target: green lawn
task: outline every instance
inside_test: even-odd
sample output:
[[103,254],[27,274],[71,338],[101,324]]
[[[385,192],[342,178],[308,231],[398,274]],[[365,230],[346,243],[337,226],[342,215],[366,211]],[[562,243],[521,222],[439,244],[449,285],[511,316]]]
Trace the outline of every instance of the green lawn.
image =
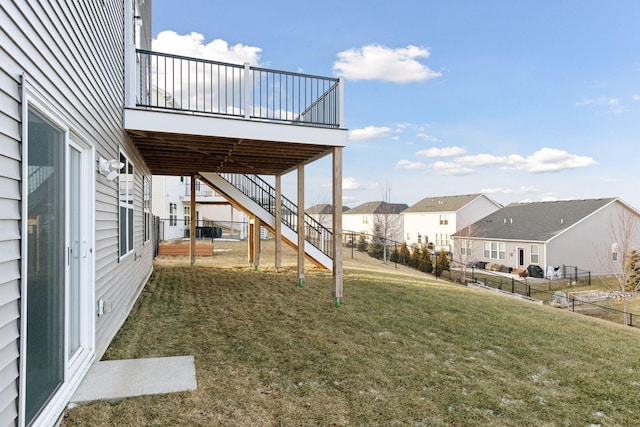
[[126,399],[116,403],[98,402],[69,410],[62,426],[209,426],[213,425],[274,426],[392,426],[448,426],[637,425],[640,418],[640,337],[637,329],[445,283],[405,268],[395,268],[364,256],[352,260],[345,252],[345,297],[341,308],[333,305],[330,273],[312,270],[307,273],[304,287],[298,287],[295,270],[290,264],[279,274],[264,263],[257,272],[245,265],[229,268],[232,257],[218,256],[189,268],[184,260],[158,260],[152,279],[104,357],[108,359],[195,355],[198,391]]

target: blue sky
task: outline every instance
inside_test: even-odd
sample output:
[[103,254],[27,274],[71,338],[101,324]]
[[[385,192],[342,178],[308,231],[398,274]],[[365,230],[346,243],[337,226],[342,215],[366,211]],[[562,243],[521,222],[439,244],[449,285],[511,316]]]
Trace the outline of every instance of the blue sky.
[[[374,0],[303,2],[153,0],[154,48],[181,54],[192,53],[227,62],[249,62],[270,68],[331,76],[345,76],[344,108],[349,141],[344,153],[344,202],[349,206],[383,198],[384,189],[389,190],[391,201],[412,204],[425,197],[483,192],[501,204],[514,202],[609,197],[618,196],[640,210],[639,153],[640,133],[640,0],[591,1],[587,0],[486,1]],[[330,159],[326,158],[306,167],[306,205],[330,201]],[[295,173],[283,180],[286,195],[295,196]]]

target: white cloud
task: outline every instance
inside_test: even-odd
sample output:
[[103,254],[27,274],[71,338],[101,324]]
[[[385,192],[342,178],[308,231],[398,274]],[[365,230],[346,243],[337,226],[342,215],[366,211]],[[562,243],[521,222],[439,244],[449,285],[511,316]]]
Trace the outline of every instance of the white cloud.
[[423,150],[417,151],[416,155],[427,158],[448,157],[454,157],[459,156],[467,152],[462,147],[453,146],[449,147],[437,148],[435,147]]
[[636,94],[632,96],[632,99],[635,101],[640,101],[640,94]]
[[491,188],[484,188],[480,190],[481,193],[492,194],[523,194],[534,193],[538,191],[535,187],[531,186],[522,186],[516,189],[510,188],[495,187]]
[[562,150],[544,147],[525,158],[519,155],[500,156],[496,156],[488,154],[481,154],[456,158],[455,162],[461,164],[473,166],[481,166],[504,165],[504,170],[517,170],[532,173],[555,172],[561,170],[588,167],[597,164],[595,160],[589,157],[572,154]]
[[420,132],[421,133],[417,133],[416,136],[426,141],[431,142],[437,142],[439,141],[438,138],[428,134]]
[[465,175],[473,173],[473,169],[465,167],[455,163],[445,162],[438,161],[434,163],[432,167],[435,169],[438,174],[443,175]]
[[224,40],[217,39],[205,44],[203,35],[199,33],[195,32],[185,35],[180,35],[173,31],[162,31],[152,42],[152,46],[154,51],[212,60],[237,64],[241,64],[248,62],[253,65],[259,65],[261,48],[238,44],[231,46]]
[[571,154],[563,150],[544,147],[525,158],[518,159],[519,156],[509,156],[510,160],[517,159],[513,166],[518,170],[524,171],[530,173],[554,172],[563,170],[593,166],[598,163],[590,157]]
[[396,163],[395,167],[399,169],[410,170],[419,170],[424,169],[427,167],[425,163],[419,162],[414,162],[407,160],[401,160]]
[[432,70],[417,60],[419,58],[428,58],[430,54],[428,49],[410,45],[404,48],[393,49],[379,45],[373,44],[357,49],[351,49],[337,53],[338,59],[333,65],[333,69],[336,73],[350,80],[377,80],[390,81],[396,83],[403,83],[423,81],[439,77],[441,73]]
[[344,177],[343,180],[342,185],[342,189],[345,190],[357,190],[361,188],[361,184],[358,182],[356,178],[352,177]]
[[348,137],[350,140],[357,141],[363,141],[382,138],[387,136],[392,130],[388,127],[384,127],[368,126],[361,129],[355,129],[350,131]]
[[590,105],[596,103],[596,100],[594,99],[584,99],[586,100],[576,102],[575,105],[576,106],[585,106]]
[[463,164],[477,166],[497,165],[510,163],[510,161],[519,161],[523,158],[517,155],[505,156],[496,156],[489,154],[478,154],[474,155],[464,156],[456,158],[456,162]]
[[[608,107],[609,110],[614,113],[621,113],[625,111],[625,107],[624,106],[621,98],[611,97],[602,97],[598,98],[586,99],[577,102],[573,105],[580,107],[591,106],[595,106]],[[640,99],[640,97],[636,99],[637,94],[631,97],[634,100]]]

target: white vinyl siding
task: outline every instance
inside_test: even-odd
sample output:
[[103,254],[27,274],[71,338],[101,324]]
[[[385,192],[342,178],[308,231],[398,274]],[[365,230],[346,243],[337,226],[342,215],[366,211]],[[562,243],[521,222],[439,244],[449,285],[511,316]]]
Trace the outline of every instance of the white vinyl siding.
[[[20,75],[6,72],[12,64],[5,62],[5,56],[0,49],[0,104],[0,270],[2,274],[0,278],[0,425],[14,425],[18,415],[17,409],[18,389],[17,383],[19,368],[19,332],[21,248],[20,235],[21,189],[20,98]],[[3,14],[0,8],[0,22],[4,22],[0,29],[0,37],[4,37],[5,27]]]
[[[99,360],[108,344],[124,321],[151,272],[152,245],[143,246],[142,178],[148,171],[122,129],[122,108],[124,104],[124,1],[107,1],[28,2],[3,0],[0,10],[0,37],[2,44],[0,51],[0,252],[0,267],[3,273],[0,282],[0,425],[14,425],[17,421],[18,395],[17,383],[18,373],[20,274],[21,134],[21,116],[20,77],[25,74],[32,86],[86,138],[95,145],[96,155],[109,159],[117,158],[120,146],[126,150],[137,171],[134,198],[134,249],[140,257],[128,257],[118,264],[118,195],[117,182],[108,182],[98,173],[95,184],[95,281],[96,299],[106,299],[112,302],[113,312],[96,319],[96,355]],[[150,2],[145,2],[142,20],[150,19]]]

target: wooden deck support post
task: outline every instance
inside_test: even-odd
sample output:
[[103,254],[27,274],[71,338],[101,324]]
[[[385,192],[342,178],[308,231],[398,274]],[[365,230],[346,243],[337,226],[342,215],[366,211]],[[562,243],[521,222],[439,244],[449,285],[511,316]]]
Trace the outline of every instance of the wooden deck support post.
[[253,228],[253,218],[249,218],[248,220],[247,231],[247,261],[251,266],[253,262],[253,238],[252,240],[253,232],[252,234]]
[[281,191],[281,175],[276,175],[275,178],[275,266],[276,272],[279,272],[281,268],[282,236],[282,214]]
[[255,217],[251,216],[248,221],[247,237],[248,251],[248,262],[251,267],[254,263],[254,254],[255,250],[254,245],[255,245],[254,234],[254,229]]
[[258,269],[260,262],[260,242],[261,222],[257,215],[254,219],[254,226],[253,233],[251,237],[253,241],[253,263],[255,270],[259,270]]
[[195,233],[196,229],[196,221],[194,220],[195,216],[196,208],[196,175],[192,174],[190,178],[190,224],[189,222],[190,231],[189,235],[190,239],[190,264],[192,267],[195,263],[196,257],[196,237]]
[[333,274],[334,294],[336,301],[336,306],[340,305],[340,300],[343,296],[343,270],[342,247],[342,147],[334,147],[332,159],[333,163],[332,167],[333,197],[332,205],[333,211],[332,219],[333,237],[332,246],[333,244]]
[[297,246],[298,256],[297,261],[299,281],[299,286],[303,285],[305,262],[305,232],[304,209],[304,163],[299,163],[297,169],[297,188],[297,235],[298,239]]

